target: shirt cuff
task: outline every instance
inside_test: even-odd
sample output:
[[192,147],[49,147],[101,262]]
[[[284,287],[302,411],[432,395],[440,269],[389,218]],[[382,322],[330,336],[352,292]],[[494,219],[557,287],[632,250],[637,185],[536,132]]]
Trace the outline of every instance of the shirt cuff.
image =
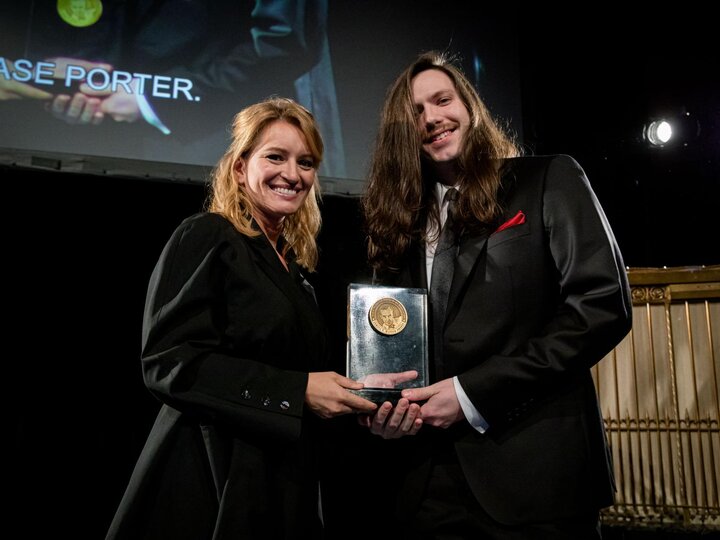
[[458,400],[466,418],[473,428],[480,433],[484,433],[488,429],[489,425],[473,405],[460,384],[457,375],[453,379],[453,383]]

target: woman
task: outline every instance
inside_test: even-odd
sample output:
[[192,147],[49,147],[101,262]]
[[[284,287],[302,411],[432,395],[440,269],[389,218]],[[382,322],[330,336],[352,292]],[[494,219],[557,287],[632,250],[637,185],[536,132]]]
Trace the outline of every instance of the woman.
[[318,495],[314,445],[317,420],[353,412],[373,412],[375,405],[347,391],[364,386],[336,373],[320,371],[327,359],[326,333],[312,290],[300,270],[313,271],[317,258],[316,236],[320,225],[317,172],[324,148],[315,121],[307,110],[289,99],[275,98],[250,106],[235,116],[232,143],[214,171],[207,212],[187,218],[170,238],[151,277],[144,316],[142,362],[145,384],[163,404],[109,531],[108,538],[160,538],[197,540],[215,538],[313,538],[319,536]]

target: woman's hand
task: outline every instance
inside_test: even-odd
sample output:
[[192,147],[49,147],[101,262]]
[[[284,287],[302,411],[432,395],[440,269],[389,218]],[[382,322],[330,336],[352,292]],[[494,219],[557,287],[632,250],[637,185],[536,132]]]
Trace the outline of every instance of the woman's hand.
[[312,411],[319,416],[326,419],[350,413],[373,413],[377,408],[376,404],[349,391],[362,389],[364,385],[351,379],[334,372],[310,372],[308,378],[308,383],[305,396],[305,402]]

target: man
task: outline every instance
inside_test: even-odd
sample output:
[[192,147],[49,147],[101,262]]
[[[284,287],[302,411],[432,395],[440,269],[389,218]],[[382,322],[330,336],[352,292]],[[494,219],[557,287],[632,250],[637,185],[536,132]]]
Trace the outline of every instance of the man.
[[[402,440],[367,443],[365,450],[363,484],[377,487],[373,509],[382,501],[394,506],[398,527],[386,536],[414,538],[581,539],[600,538],[599,510],[612,503],[614,487],[610,459],[590,369],[626,335],[631,326],[631,303],[622,259],[608,223],[581,167],[569,156],[518,157],[518,150],[494,121],[470,82],[448,59],[434,52],[421,55],[392,85],[385,104],[363,205],[367,225],[369,257],[378,284],[429,288],[432,385],[404,390],[395,410],[388,402],[364,422],[373,434]],[[452,224],[442,226],[450,204]],[[449,252],[450,268],[438,267]],[[451,230],[456,234],[446,246],[444,236]],[[456,201],[444,195],[457,188]]]

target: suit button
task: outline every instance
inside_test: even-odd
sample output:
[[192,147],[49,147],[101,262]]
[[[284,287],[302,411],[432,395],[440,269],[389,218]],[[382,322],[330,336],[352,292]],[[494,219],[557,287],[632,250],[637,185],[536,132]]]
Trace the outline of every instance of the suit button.
[[267,406],[266,407],[271,403],[271,401],[269,397],[264,397],[262,401],[263,406]]
[[246,388],[241,395],[242,398],[246,400],[251,398],[251,394],[250,393]]
[[289,409],[290,405],[289,402],[284,400],[280,403],[280,407],[282,410],[286,410]]

